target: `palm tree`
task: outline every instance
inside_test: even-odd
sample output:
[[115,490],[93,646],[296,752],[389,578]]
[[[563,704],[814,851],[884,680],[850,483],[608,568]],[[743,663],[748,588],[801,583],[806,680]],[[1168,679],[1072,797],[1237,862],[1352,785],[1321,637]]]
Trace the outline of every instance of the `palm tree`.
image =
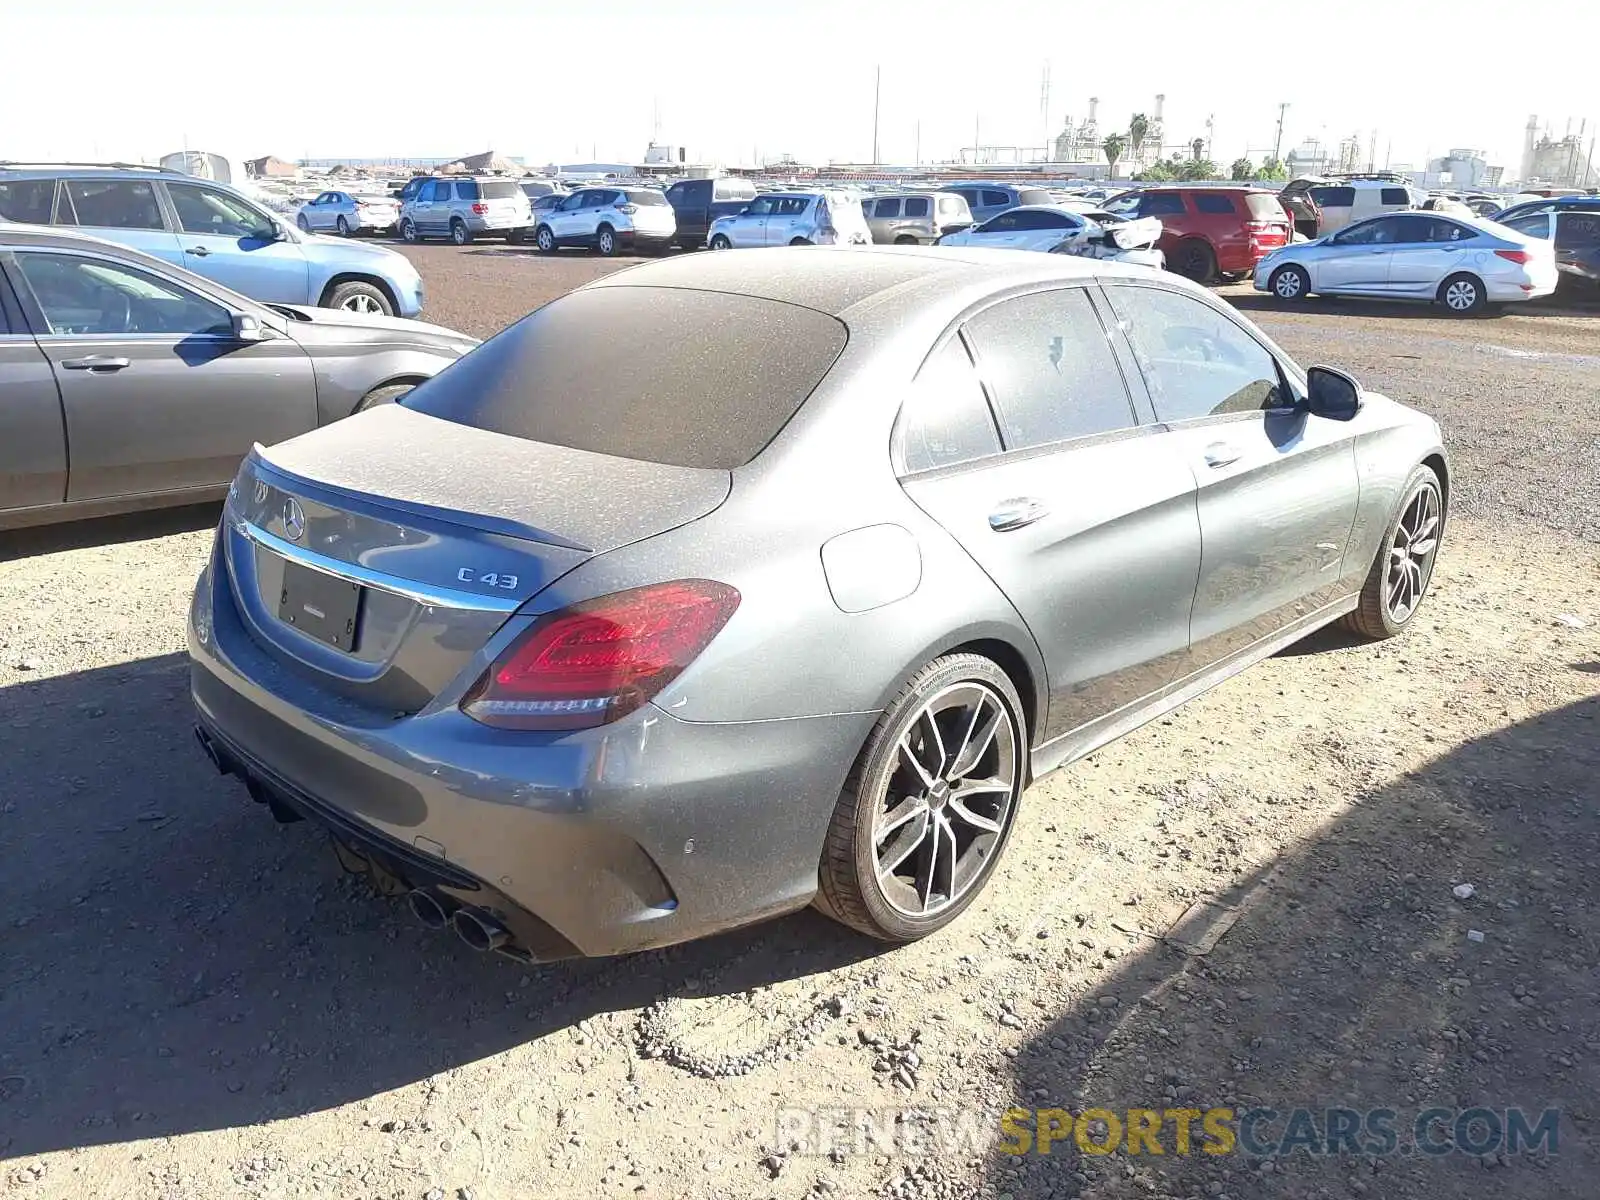
[[1192,157],[1195,161],[1200,159],[1204,150],[1205,143],[1203,138],[1196,137],[1191,141],[1190,146],[1192,153]]
[[1108,172],[1111,177],[1115,178],[1115,167],[1118,160],[1123,154],[1126,144],[1124,137],[1118,133],[1112,133],[1104,139],[1101,148],[1106,157],[1108,164]]
[[1130,120],[1128,135],[1128,142],[1133,160],[1140,161],[1141,150],[1149,131],[1149,121],[1144,113],[1135,113]]
[[1248,181],[1255,177],[1254,167],[1248,156],[1235,159],[1230,168],[1230,178],[1235,181]]

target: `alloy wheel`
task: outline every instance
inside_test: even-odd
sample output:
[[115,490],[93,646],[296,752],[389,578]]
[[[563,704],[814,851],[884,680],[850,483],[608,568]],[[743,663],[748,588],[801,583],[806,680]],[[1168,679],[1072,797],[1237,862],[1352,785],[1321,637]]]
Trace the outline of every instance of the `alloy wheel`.
[[1461,312],[1470,311],[1478,302],[1478,291],[1476,285],[1465,279],[1459,279],[1450,283],[1445,292],[1445,304],[1454,311]]
[[871,833],[873,864],[883,898],[897,911],[912,917],[930,917],[960,900],[983,875],[986,864],[1002,842],[1019,789],[1020,749],[1016,727],[1006,703],[987,685],[974,681],[951,684],[925,703],[898,743],[898,761],[879,800]]
[[540,228],[536,235],[536,243],[539,250],[546,253],[552,252],[555,247],[553,235],[547,228]]
[[601,254],[608,256],[614,252],[615,248],[615,243],[614,234],[609,230],[602,230],[599,235],[598,246]]
[[375,298],[365,293],[357,292],[346,298],[340,307],[344,310],[355,313],[371,315],[382,315],[383,309]]
[[1441,508],[1439,491],[1431,482],[1422,484],[1409,500],[1398,524],[1391,546],[1385,593],[1385,603],[1389,618],[1396,625],[1403,624],[1415,611],[1427,588],[1439,543]]

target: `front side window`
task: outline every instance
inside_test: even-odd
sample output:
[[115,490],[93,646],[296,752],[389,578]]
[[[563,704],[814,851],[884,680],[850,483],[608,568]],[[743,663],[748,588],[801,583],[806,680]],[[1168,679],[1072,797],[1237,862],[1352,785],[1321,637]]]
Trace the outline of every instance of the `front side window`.
[[1019,227],[1019,216],[1013,211],[1007,211],[985,223],[976,231],[983,234],[1006,233],[1016,231]]
[[130,229],[163,230],[165,226],[153,185],[145,180],[95,180],[73,179],[66,181],[65,190],[72,203],[77,223],[84,226]]
[[227,336],[232,330],[231,314],[225,308],[170,282],[128,266],[70,254],[23,252],[16,255],[16,264],[44,314],[50,333],[57,335],[166,334],[178,336]]
[[995,402],[1006,449],[1012,450],[1125,429],[1136,423],[1127,389],[1103,327],[1086,292],[1080,288],[1030,294],[1000,303],[973,317],[967,328]]
[[983,389],[968,353],[958,337],[953,337],[923,365],[901,412],[898,438],[905,470],[909,473],[949,466],[1000,453],[1000,441]]
[[577,210],[585,206],[589,193],[580,191],[572,194],[563,199],[559,205],[559,211],[568,212]]
[[1157,418],[1163,422],[1179,422],[1232,413],[1255,411],[1281,406],[1282,386],[1276,360],[1266,348],[1223,313],[1198,299],[1162,289],[1115,284],[1108,289],[1147,384]]
[[1150,192],[1141,196],[1138,210],[1141,217],[1184,214],[1186,210],[1182,194],[1174,192]]
[[928,197],[911,197],[904,200],[904,216],[908,218],[927,218],[930,214],[930,203]]
[[45,225],[50,223],[55,184],[53,179],[0,181],[0,218],[13,222]]
[[774,198],[770,196],[759,196],[745,209],[746,215],[755,216],[763,216],[771,214],[774,210],[775,204]]
[[900,217],[901,203],[900,199],[880,199],[875,202],[874,216],[879,219]]
[[1390,244],[1397,241],[1400,229],[1396,218],[1385,218],[1380,220],[1366,221],[1350,227],[1336,235],[1333,241],[1339,245],[1373,245]]
[[[168,191],[184,232],[242,239],[270,240],[274,235],[272,221],[237,198],[215,189],[185,184],[168,184]],[[335,203],[341,198],[339,193],[327,193],[329,203]]]

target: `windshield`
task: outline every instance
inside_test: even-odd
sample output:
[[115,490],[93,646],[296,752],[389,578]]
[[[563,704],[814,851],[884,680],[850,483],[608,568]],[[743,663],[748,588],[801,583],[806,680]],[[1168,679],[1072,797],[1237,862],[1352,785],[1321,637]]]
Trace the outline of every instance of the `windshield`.
[[748,296],[670,288],[606,286],[571,293],[539,309],[408,394],[404,406],[443,419],[515,437],[621,457],[680,466],[731,469],[752,460],[795,413],[833,365],[846,342],[846,327],[835,318],[807,308]]

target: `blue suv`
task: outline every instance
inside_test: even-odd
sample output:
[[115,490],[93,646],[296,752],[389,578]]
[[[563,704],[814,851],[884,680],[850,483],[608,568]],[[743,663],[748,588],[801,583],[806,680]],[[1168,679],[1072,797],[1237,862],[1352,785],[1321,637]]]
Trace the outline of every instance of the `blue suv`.
[[1554,242],[1557,270],[1600,284],[1600,194],[1543,199],[1521,203],[1501,210],[1492,220],[1525,234]]
[[125,165],[27,164],[0,162],[0,219],[37,225],[68,226],[149,253],[260,302],[326,307],[361,313],[415,318],[423,307],[423,285],[417,270],[405,256],[384,247],[327,238],[302,232],[230,187],[161,168]]

